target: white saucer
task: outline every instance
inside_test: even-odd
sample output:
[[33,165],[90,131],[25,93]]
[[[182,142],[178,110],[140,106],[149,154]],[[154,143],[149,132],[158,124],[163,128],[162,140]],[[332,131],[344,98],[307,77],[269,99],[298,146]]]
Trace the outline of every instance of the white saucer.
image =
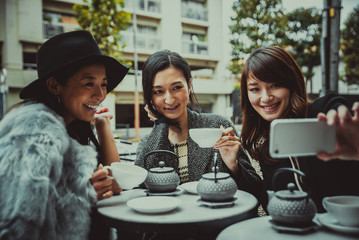
[[181,188],[177,188],[175,191],[171,192],[162,192],[164,193],[158,192],[159,193],[155,192],[152,192],[148,190],[145,190],[146,195],[149,196],[175,196],[181,194],[184,190]]
[[137,198],[130,200],[127,202],[127,206],[134,210],[138,212],[145,213],[162,213],[171,211],[177,208],[182,202],[182,200],[178,199],[178,198],[162,196],[151,196],[149,197],[145,197]]
[[187,192],[193,194],[198,194],[197,189],[198,181],[194,181],[190,182],[187,182],[180,185],[180,187],[181,187]]
[[340,225],[336,219],[331,215],[328,213],[324,213],[326,214],[321,214],[317,216],[318,221],[324,225],[326,227],[335,231],[346,233],[359,233],[359,227],[353,227]]
[[237,199],[235,196],[232,200],[224,202],[211,202],[205,201],[200,198],[197,200],[197,204],[201,206],[201,205],[212,208],[216,208],[229,207],[234,205]]

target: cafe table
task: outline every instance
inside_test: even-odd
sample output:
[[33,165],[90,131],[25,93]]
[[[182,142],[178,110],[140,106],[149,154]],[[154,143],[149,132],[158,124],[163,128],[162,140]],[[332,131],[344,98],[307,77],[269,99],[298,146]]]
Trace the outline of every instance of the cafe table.
[[232,225],[224,229],[218,236],[216,240],[282,240],[346,240],[350,240],[359,239],[359,235],[356,233],[348,233],[336,232],[325,227],[316,219],[323,214],[317,214],[313,220],[317,225],[315,229],[308,231],[298,232],[278,231],[273,228],[270,222],[271,218],[270,216],[258,217],[243,221]]
[[175,209],[171,211],[162,213],[150,213],[152,214],[138,212],[127,206],[127,201],[141,197],[146,197],[148,194],[147,190],[141,189],[136,189],[124,191],[119,195],[106,199],[102,200],[97,203],[97,209],[103,222],[109,226],[117,229],[118,239],[134,239],[138,235],[140,240],[144,235],[153,234],[160,236],[170,236],[172,240],[176,237],[180,239],[215,239],[219,232],[230,225],[246,219],[256,217],[258,204],[257,199],[252,195],[244,191],[238,190],[235,195],[235,200],[233,206],[219,207],[214,208],[200,205],[199,199],[199,195],[189,193],[178,187],[178,194],[170,196],[181,200],[181,204]]

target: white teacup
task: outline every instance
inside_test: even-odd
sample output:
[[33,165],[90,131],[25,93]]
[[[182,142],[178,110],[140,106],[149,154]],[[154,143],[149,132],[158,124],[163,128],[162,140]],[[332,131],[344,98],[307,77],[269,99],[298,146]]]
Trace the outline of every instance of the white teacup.
[[111,170],[112,175],[116,180],[119,185],[122,189],[131,189],[138,186],[142,183],[143,183],[147,176],[147,170],[141,167],[132,164],[120,162],[114,162],[110,166],[106,166],[103,168]]
[[217,141],[221,138],[222,134],[222,130],[219,128],[192,128],[194,129],[189,129],[189,134],[190,136],[200,147],[205,148],[210,148],[214,146]]
[[328,212],[330,214],[342,225],[345,226],[355,227],[359,227],[359,196],[341,195],[343,196],[337,196],[327,197],[323,198],[322,202],[323,206]]

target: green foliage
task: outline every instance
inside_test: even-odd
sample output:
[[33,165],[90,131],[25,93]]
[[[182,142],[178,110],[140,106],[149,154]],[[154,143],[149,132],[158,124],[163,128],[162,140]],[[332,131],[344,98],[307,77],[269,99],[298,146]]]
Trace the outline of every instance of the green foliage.
[[244,58],[255,49],[265,46],[272,45],[281,45],[281,40],[285,37],[285,32],[286,18],[283,13],[281,0],[242,0],[238,1],[235,1],[232,7],[237,16],[231,18],[233,23],[234,24],[229,26],[232,36],[230,42],[232,46],[232,59],[236,60]]
[[245,61],[244,59],[239,59],[241,60],[237,60],[231,61],[227,67],[227,69],[229,69],[234,75],[238,77],[239,75],[243,70]]
[[287,14],[287,21],[288,29],[286,32],[286,36],[283,40],[283,42],[286,47],[291,53],[298,64],[302,70],[306,80],[311,80],[314,75],[313,68],[316,66],[320,65],[320,44],[322,24],[322,20],[321,11],[316,8],[298,8]]
[[349,85],[355,84],[359,84],[359,25],[359,4],[350,14],[344,23],[345,27],[342,31],[342,38],[341,49],[343,53],[343,60],[345,64],[344,71],[344,75],[342,80]]
[[231,19],[233,24],[229,26],[232,36],[230,43],[232,46],[232,63],[227,67],[233,74],[237,75],[242,72],[243,66],[242,59],[244,59],[254,50],[263,46],[276,45],[282,45],[282,40],[285,36],[286,17],[283,13],[281,0],[242,0],[234,2],[232,8],[236,14]]
[[94,36],[102,52],[106,55],[112,56],[121,62],[121,52],[125,45],[120,42],[122,38],[120,31],[128,29],[128,26],[131,19],[131,14],[123,11],[124,5],[124,0],[83,0],[83,4],[75,4],[73,8],[77,16],[76,17],[82,29],[85,29],[91,32]]
[[314,76],[313,67],[320,65],[321,14],[321,11],[315,8],[306,9],[302,8],[297,9],[289,13],[284,14],[281,0],[241,0],[234,3],[232,8],[236,14],[232,19],[233,24],[229,26],[232,36],[230,42],[232,46],[232,59],[231,64],[227,67],[233,74],[237,75],[242,72],[243,64],[240,64],[241,60],[247,58],[248,54],[254,50],[261,47],[273,45],[278,45],[287,49],[294,57],[296,61],[303,71],[304,76],[308,81]]

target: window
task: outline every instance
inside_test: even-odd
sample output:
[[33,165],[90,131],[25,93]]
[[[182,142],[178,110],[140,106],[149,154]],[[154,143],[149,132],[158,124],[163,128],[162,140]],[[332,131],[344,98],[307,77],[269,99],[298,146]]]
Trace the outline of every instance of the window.
[[[160,38],[157,33],[157,28],[152,26],[148,26],[139,24],[137,26],[136,44],[136,48],[151,50],[159,50],[161,46],[161,42]],[[133,48],[133,37],[134,39],[133,25],[131,24],[126,32],[122,32],[124,41],[129,48]]]
[[201,109],[201,112],[204,113],[212,113],[213,104],[199,104]]
[[[134,104],[116,104],[116,124],[117,128],[120,128],[129,125],[130,128],[134,128]],[[140,110],[140,127],[153,127],[153,123],[148,117],[143,104],[140,104],[139,108]]]
[[65,32],[76,30],[80,27],[77,21],[74,16],[62,14],[58,13],[50,12],[45,11],[47,12],[43,12],[43,24],[44,28],[43,32],[44,38],[49,38],[58,34]]
[[182,17],[187,18],[199,20],[206,21],[208,20],[207,15],[207,10],[204,1],[182,0]]
[[23,55],[23,69],[26,70],[33,70],[37,69],[36,60],[36,53],[34,53],[24,52]]
[[158,0],[126,0],[125,3],[125,7],[129,9],[132,9],[132,3],[134,3],[136,9],[149,12],[160,13],[160,1]]
[[184,53],[188,53],[204,55],[208,55],[208,44],[206,40],[205,42],[205,35],[193,33],[185,32],[184,31],[182,37],[183,51]]

